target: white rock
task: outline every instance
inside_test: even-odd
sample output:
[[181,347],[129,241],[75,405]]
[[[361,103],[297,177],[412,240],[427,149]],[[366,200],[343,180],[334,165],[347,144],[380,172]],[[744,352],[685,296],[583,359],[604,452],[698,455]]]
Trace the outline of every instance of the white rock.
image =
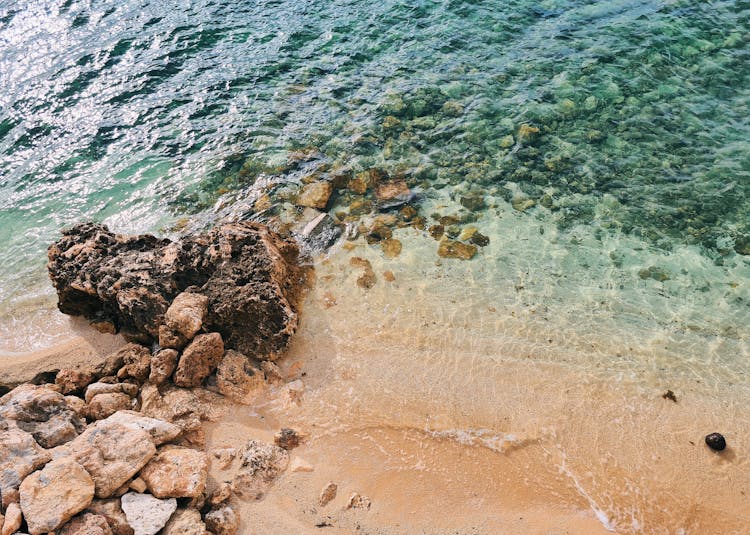
[[300,457],[296,457],[291,460],[290,466],[290,472],[310,472],[314,471],[313,465]]
[[158,499],[148,494],[143,494],[130,492],[122,496],[121,501],[122,508],[130,525],[134,531],[134,535],[154,535],[162,529],[167,523],[177,507],[176,499],[172,498],[163,500]]

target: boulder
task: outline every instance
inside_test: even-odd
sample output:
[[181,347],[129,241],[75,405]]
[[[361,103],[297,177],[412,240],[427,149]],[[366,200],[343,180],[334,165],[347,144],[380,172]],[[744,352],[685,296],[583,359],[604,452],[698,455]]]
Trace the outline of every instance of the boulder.
[[120,410],[126,410],[132,408],[132,400],[127,394],[121,393],[104,393],[94,396],[88,404],[86,413],[90,420],[100,420],[108,417]]
[[195,394],[191,391],[171,386],[166,386],[160,390],[156,385],[145,384],[141,391],[141,412],[150,417],[172,423],[179,427],[184,432],[195,431],[201,427],[202,405]]
[[34,535],[54,531],[90,504],[94,496],[94,483],[88,472],[78,463],[69,457],[51,461],[43,469],[32,474],[23,481],[20,487],[20,505],[28,526],[29,534]]
[[94,499],[87,509],[83,512],[92,513],[101,516],[105,518],[112,531],[113,535],[134,535],[133,530],[128,523],[125,515],[122,510],[119,497],[106,500]]
[[202,520],[200,512],[195,509],[178,509],[172,516],[162,531],[162,535],[205,535],[206,531],[206,526]]
[[195,497],[199,495],[205,490],[208,471],[208,461],[206,453],[179,446],[163,446],[141,471],[140,476],[145,482],[149,491],[158,498],[172,498]]
[[175,385],[183,387],[193,387],[200,386],[203,380],[214,370],[221,360],[224,353],[224,346],[220,333],[213,332],[196,336],[183,352],[179,360],[173,379]]
[[189,292],[183,292],[176,296],[174,300],[167,310],[165,316],[165,321],[167,326],[172,332],[176,332],[186,339],[191,341],[201,329],[205,320],[208,310],[208,298],[202,294]]
[[74,410],[67,404],[63,395],[47,385],[39,385],[23,384],[8,393],[0,399],[0,417],[15,421],[16,425],[21,429],[31,434],[41,447],[52,448],[69,441],[76,437],[85,427],[85,423],[79,418]]
[[85,513],[76,517],[59,531],[57,535],[113,535],[112,530],[104,516],[89,513]]
[[88,471],[95,484],[96,498],[106,498],[112,496],[116,491],[130,480],[156,453],[156,448],[150,434],[136,426],[125,425],[105,419],[94,424],[73,441],[58,449],[55,454],[59,457],[70,455]]
[[82,370],[64,369],[59,371],[55,379],[55,384],[59,386],[62,393],[67,395],[69,394],[81,392],[84,388],[94,381],[95,377],[92,370]]
[[167,348],[160,350],[151,357],[149,382],[159,385],[167,381],[172,375],[177,364],[179,354],[176,350]]
[[96,382],[87,387],[84,394],[84,399],[86,403],[90,403],[94,397],[100,394],[119,393],[125,394],[132,398],[138,394],[138,386],[131,383],[108,383]]
[[232,484],[234,492],[239,496],[251,499],[260,499],[276,477],[286,470],[289,462],[289,455],[285,450],[275,445],[261,442],[254,440],[250,440],[241,453],[241,467],[236,474]]
[[239,528],[239,519],[233,508],[229,505],[225,505],[217,509],[212,510],[205,515],[205,525],[208,530],[215,535],[235,535]]
[[266,384],[262,372],[253,366],[246,356],[233,350],[228,350],[218,367],[216,375],[218,389],[223,395],[236,402],[244,404],[251,404],[266,390]]
[[109,322],[119,331],[134,340],[151,342],[159,338],[159,328],[170,305],[179,294],[187,290],[208,297],[208,305],[203,329],[220,332],[228,347],[256,356],[274,356],[285,348],[297,325],[296,300],[301,286],[297,261],[298,250],[293,241],[282,238],[263,225],[252,222],[238,222],[219,225],[208,233],[186,236],[176,243],[149,235],[129,236],[113,234],[106,226],[94,223],[80,224],[63,232],[63,237],[48,249],[48,270],[58,296],[58,309],[67,314],[84,316],[93,321]]
[[19,530],[23,521],[23,517],[20,505],[16,503],[11,503],[6,510],[4,521],[2,524],[2,530],[0,531],[0,535],[11,535]]
[[175,439],[180,435],[181,431],[180,427],[163,420],[149,417],[134,411],[127,410],[117,412],[108,418],[106,422],[112,424],[118,424],[131,429],[145,431],[149,435],[156,446],[169,442]]
[[51,455],[36,443],[31,435],[19,429],[10,423],[0,419],[0,493],[3,498],[3,506],[7,506],[6,500],[12,490],[17,489],[25,477],[44,465],[51,459]]
[[148,494],[130,492],[122,496],[121,501],[121,505],[129,524],[134,531],[134,535],[154,535],[164,527],[177,508],[177,504],[174,498],[163,500],[158,499]]

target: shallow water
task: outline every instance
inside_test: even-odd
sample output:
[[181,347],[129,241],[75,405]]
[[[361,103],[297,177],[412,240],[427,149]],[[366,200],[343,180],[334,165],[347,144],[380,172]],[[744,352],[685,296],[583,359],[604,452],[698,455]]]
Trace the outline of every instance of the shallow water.
[[[351,426],[354,413],[361,422],[449,435],[502,450],[504,432],[545,427],[545,441],[558,432],[571,460],[580,452],[569,442],[592,407],[554,399],[554,383],[595,385],[578,393],[628,405],[651,416],[661,391],[672,388],[687,406],[678,418],[691,441],[715,422],[696,399],[727,418],[730,433],[742,438],[750,349],[750,120],[750,5],[745,1],[511,2],[307,2],[278,0],[261,2],[86,2],[0,2],[0,353],[43,348],[68,335],[45,273],[45,249],[63,226],[93,217],[119,231],[176,234],[180,229],[205,227],[221,215],[240,215],[279,224],[294,217],[293,200],[302,183],[375,169],[406,181],[418,197],[412,204],[429,227],[442,216],[457,216],[452,233],[474,226],[490,240],[470,262],[438,258],[436,241],[424,230],[409,228],[394,231],[404,250],[392,261],[360,238],[353,253],[339,243],[327,258],[315,258],[319,278],[311,309],[338,300],[302,329],[305,349],[326,342],[315,332],[333,332],[339,345],[330,349],[340,366],[364,366],[364,407],[382,390],[391,391],[394,405],[363,413],[352,404],[328,425]],[[550,391],[509,427],[496,419],[489,399],[513,405],[497,390],[511,370],[527,388],[539,368]],[[681,527],[647,512],[647,502],[624,500],[620,480],[592,498],[608,520],[624,530],[623,502],[640,522]],[[371,260],[378,282],[368,293],[356,285],[359,270],[348,265],[352,254]],[[425,390],[433,396],[432,415],[442,406],[472,405],[428,425],[420,415]],[[345,218],[355,204],[371,200],[343,188],[335,193],[330,212]],[[315,394],[327,404],[348,393],[341,380]],[[627,418],[607,404],[591,421]],[[371,343],[384,349],[388,366],[370,360]],[[555,410],[571,414],[570,422],[549,423]],[[616,385],[617,395],[592,394],[607,384]],[[630,432],[645,421],[634,417],[620,432]],[[386,269],[395,272],[394,284],[383,279]],[[654,467],[635,463],[641,476]],[[602,437],[602,450],[617,445]],[[674,446],[671,457],[686,455]]]

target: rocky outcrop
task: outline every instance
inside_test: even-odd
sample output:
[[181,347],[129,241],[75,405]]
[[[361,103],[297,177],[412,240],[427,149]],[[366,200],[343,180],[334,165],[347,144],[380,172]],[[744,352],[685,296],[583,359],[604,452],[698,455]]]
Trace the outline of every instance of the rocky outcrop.
[[[185,339],[201,330],[220,332],[227,346],[260,358],[274,358],[287,344],[297,325],[297,316],[294,304],[300,283],[297,265],[297,248],[294,242],[280,237],[262,225],[250,222],[222,224],[205,234],[188,236],[174,242],[149,235],[127,236],[114,234],[101,224],[84,223],[65,231],[62,238],[50,247],[48,269],[58,295],[58,307],[64,313],[84,316],[99,325],[107,324],[134,340],[150,342],[160,338],[160,326]],[[181,298],[173,313],[166,314],[176,297],[188,289],[189,294],[203,296]],[[201,313],[207,299],[206,313]]]
[[94,496],[94,483],[88,472],[79,464],[70,458],[53,460],[41,470],[26,478],[20,486],[20,499],[21,509],[27,522],[30,534],[34,535],[51,532],[59,528],[75,515],[86,508],[91,502]]
[[134,529],[134,535],[154,535],[164,527],[177,508],[177,504],[174,498],[163,500],[158,499],[150,495],[131,492],[122,496],[121,500],[122,508],[125,514],[129,524]]

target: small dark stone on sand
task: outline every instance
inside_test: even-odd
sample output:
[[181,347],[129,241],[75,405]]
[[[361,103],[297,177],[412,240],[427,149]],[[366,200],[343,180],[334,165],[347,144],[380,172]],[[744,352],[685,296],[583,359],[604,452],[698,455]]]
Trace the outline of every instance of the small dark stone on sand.
[[666,393],[662,394],[662,398],[670,400],[677,404],[677,399],[673,391],[668,389]]
[[726,447],[726,441],[723,435],[719,433],[710,433],[705,437],[705,441],[708,446],[713,450],[718,451],[723,451]]

